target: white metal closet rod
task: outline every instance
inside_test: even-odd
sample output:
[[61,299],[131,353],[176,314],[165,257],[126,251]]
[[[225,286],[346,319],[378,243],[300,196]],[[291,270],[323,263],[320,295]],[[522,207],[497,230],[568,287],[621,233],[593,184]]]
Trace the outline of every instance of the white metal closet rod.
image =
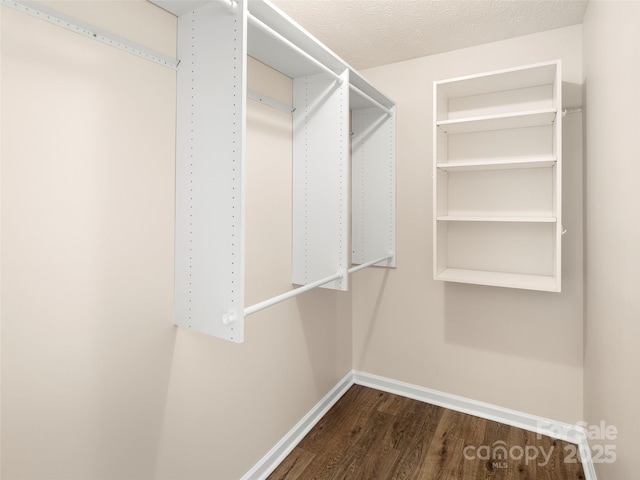
[[353,273],[362,269],[363,269],[367,268],[376,264],[392,258],[394,254],[389,254],[389,255],[373,260],[367,262],[351,268],[348,271],[349,274]]
[[320,68],[325,72],[334,78],[337,82],[342,83],[342,79],[339,75],[312,56],[290,41],[257,18],[248,12],[247,17],[248,21],[265,32],[278,40]]
[[244,313],[245,317],[254,313],[291,298],[335,280],[342,278],[344,275],[343,271],[306,285],[256,304],[249,307],[245,308]]
[[353,85],[350,84],[349,87],[350,89],[371,103],[375,106],[384,111],[387,115],[392,116],[392,111],[388,108],[383,105]]

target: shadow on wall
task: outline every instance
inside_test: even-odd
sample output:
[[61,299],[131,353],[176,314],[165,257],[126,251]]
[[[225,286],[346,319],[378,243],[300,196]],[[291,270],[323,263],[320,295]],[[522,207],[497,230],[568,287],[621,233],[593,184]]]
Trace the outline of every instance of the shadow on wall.
[[[559,294],[475,285],[453,284],[445,284],[444,289],[444,306],[445,338],[446,342],[480,349],[543,360],[555,363],[577,366],[581,366],[581,325],[569,315],[557,314],[563,310],[563,300]],[[574,334],[570,329],[579,327]]]
[[365,347],[361,349],[359,360],[353,364],[356,365],[364,365],[367,356],[369,352],[369,346],[371,345],[373,333],[376,332],[377,323],[380,317],[380,309],[384,295],[382,294],[385,292],[391,269],[384,268],[379,286],[374,297],[375,301],[371,312],[368,316],[369,320],[365,337],[361,343]]
[[314,384],[319,395],[324,395],[336,382],[336,372],[344,371],[341,375],[345,375],[351,370],[352,354],[351,299],[351,292],[336,291],[322,288],[311,291],[296,297],[297,306],[304,333],[309,360],[313,373]]
[[[583,306],[583,198],[582,114],[578,113],[565,115],[563,122],[563,227],[568,231],[563,237],[562,255],[563,279],[562,293],[554,293],[475,285],[445,283],[443,291],[444,306],[445,339],[448,343],[573,366],[582,366]],[[581,85],[563,84],[565,91],[565,108],[579,106],[580,97],[577,92]]]

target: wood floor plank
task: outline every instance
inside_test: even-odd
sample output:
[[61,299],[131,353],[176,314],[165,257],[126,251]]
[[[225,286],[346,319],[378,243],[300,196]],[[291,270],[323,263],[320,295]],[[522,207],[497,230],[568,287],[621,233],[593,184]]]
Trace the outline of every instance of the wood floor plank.
[[399,411],[395,418],[393,427],[388,433],[384,441],[392,447],[399,450],[403,450],[411,446],[416,440],[416,436],[432,435],[436,428],[443,410],[436,406],[420,402],[411,401],[403,410]]
[[273,480],[303,480],[306,478],[304,474],[307,467],[316,455],[301,448],[296,448],[285,459],[279,466],[276,473],[275,471],[269,478]]
[[393,423],[393,416],[379,411],[375,411],[359,436],[345,455],[343,468],[337,468],[331,480],[353,478],[357,475],[367,478],[384,478],[393,465],[398,454],[397,450],[392,449],[385,445],[382,439]]
[[[506,446],[506,441],[508,440],[511,427],[494,421],[487,421],[485,431],[483,442],[477,446],[470,456],[475,456],[478,462],[477,480],[506,480],[507,476],[507,468],[506,459],[496,458],[497,447]],[[481,446],[485,450],[479,450]]]
[[333,479],[354,462],[353,452],[357,451],[359,442],[368,441],[368,435],[376,428],[370,424],[374,417],[380,397],[374,389],[356,389],[358,394],[348,397],[347,401],[355,400],[348,409],[330,410],[325,417],[329,417],[323,428],[323,436],[314,436],[312,444],[301,441],[300,447],[316,452],[316,461],[310,465],[305,473],[307,478],[322,479]]
[[470,415],[464,415],[462,425],[461,423],[460,437],[462,441],[462,452],[458,453],[461,457],[460,464],[459,478],[470,479],[475,480],[478,475],[478,471],[481,467],[479,462],[471,458],[471,455],[465,455],[465,452],[476,451],[478,446],[481,445],[485,435],[487,424],[486,420]]
[[381,396],[381,400],[377,407],[378,410],[393,415],[400,415],[406,410],[411,408],[415,401],[409,398],[397,395],[391,394],[387,392],[380,392],[384,394]]
[[354,384],[267,479],[272,480],[525,480],[585,480],[581,464],[567,462],[571,444],[506,425]]
[[416,477],[419,480],[425,480],[438,479],[445,480],[462,478],[462,471],[465,461],[463,455],[465,443],[465,434],[473,429],[465,424],[472,421],[471,417],[462,413],[446,409],[441,417],[431,442],[426,456]]
[[[438,426],[441,417],[445,410],[439,407],[416,401],[411,411],[401,418],[396,427],[394,448],[401,451],[391,479],[396,480],[415,479],[426,456],[433,437]],[[407,425],[407,421],[414,421],[413,425]]]
[[505,462],[507,465],[507,480],[514,480],[518,479],[527,480],[531,480],[535,478],[535,462],[529,461],[525,456],[525,449],[529,444],[529,439],[526,431],[511,427],[506,445],[507,453]]
[[364,399],[369,393],[361,389],[356,389],[350,388],[343,396],[327,413],[301,441],[299,447],[314,453],[320,453],[331,447],[330,443],[336,434],[344,435],[344,431],[349,428],[356,428],[358,410],[363,409]]

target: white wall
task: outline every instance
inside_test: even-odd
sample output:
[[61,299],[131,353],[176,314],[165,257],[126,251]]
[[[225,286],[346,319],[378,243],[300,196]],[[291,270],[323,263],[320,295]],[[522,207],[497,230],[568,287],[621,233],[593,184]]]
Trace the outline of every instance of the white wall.
[[[240,478],[351,369],[350,294],[320,290],[248,317],[245,344],[237,345],[173,326],[173,227],[175,147],[175,72],[9,9],[2,7],[2,346],[2,479],[27,479],[227,479]],[[248,305],[290,288],[291,116],[251,102],[248,115],[247,300]],[[144,1],[55,2],[64,12],[170,55],[175,55],[175,17]],[[290,80],[255,62],[251,62],[250,83],[253,89],[290,103]]]
[[[595,453],[606,447],[607,451],[596,465],[599,478],[607,480],[627,480],[638,476],[638,440],[640,436],[640,379],[638,372],[640,361],[640,188],[640,2],[618,2],[590,1],[583,25],[584,45],[586,188],[586,247],[585,412],[586,420],[593,425],[604,424],[618,429],[617,439],[594,438],[591,443]],[[611,451],[617,456],[614,463],[603,462],[611,457]]]
[[582,338],[583,304],[581,119],[579,115],[566,116],[565,125],[563,223],[568,232],[563,238],[563,290],[561,294],[439,282],[432,280],[432,81],[562,58],[564,106],[575,106],[581,103],[581,29],[580,25],[365,70],[364,75],[398,103],[398,268],[394,271],[370,270],[353,277],[354,368],[360,370],[550,418],[573,423],[582,418]]

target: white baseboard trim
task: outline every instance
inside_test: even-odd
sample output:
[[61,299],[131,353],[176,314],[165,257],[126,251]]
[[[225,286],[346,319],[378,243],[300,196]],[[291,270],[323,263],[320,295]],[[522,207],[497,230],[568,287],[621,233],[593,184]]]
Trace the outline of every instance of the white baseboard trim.
[[243,476],[241,480],[265,480],[296,446],[313,427],[344,394],[353,384],[353,372],[349,372],[340,382],[317,403],[263,458],[248,472]]
[[265,480],[314,426],[353,384],[357,384],[468,414],[577,444],[579,449],[586,480],[597,480],[590,453],[586,432],[579,426],[556,421],[434,390],[363,372],[353,371],[348,374],[326,395],[248,472],[240,480]]
[[585,480],[597,480],[596,474],[594,466],[591,455],[591,450],[588,441],[587,435],[585,431],[581,428],[582,432],[581,438],[579,439],[578,446],[583,469],[585,476]]
[[497,406],[434,390],[363,372],[353,371],[353,383],[410,398],[482,418],[494,421],[573,443],[578,445],[586,480],[597,480],[590,453],[586,433],[582,427],[552,420]]

